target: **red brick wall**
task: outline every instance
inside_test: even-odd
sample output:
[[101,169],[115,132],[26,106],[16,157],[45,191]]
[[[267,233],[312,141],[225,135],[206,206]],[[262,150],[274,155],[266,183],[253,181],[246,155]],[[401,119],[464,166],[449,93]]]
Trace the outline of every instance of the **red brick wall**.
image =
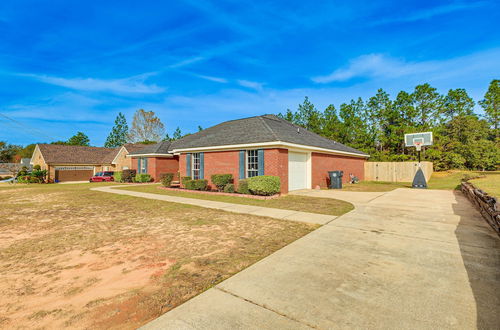
[[[204,152],[204,177],[209,183],[212,189],[216,189],[211,182],[211,176],[214,174],[233,174],[234,182],[236,189],[239,179],[239,153],[238,149],[233,151]],[[285,149],[265,149],[264,162],[265,166],[264,171],[264,175],[273,175],[281,177],[281,187],[282,192],[288,192],[288,179],[287,175],[288,169],[288,151]],[[181,177],[186,176],[186,155],[181,153],[179,160],[179,169]]]
[[281,193],[288,193],[288,149],[265,149],[264,162],[264,175],[271,175],[280,177],[281,183]]
[[[162,158],[148,157],[148,162],[147,173],[151,175],[156,183],[160,179],[160,174],[165,173],[172,173],[176,174],[179,170],[179,160],[178,156],[174,156],[174,158]],[[137,158],[132,158],[132,165],[131,169],[138,170],[138,163]]]
[[349,174],[352,173],[362,181],[364,178],[364,166],[365,158],[360,158],[343,156],[318,153],[312,153],[312,187],[314,188],[319,185],[322,188],[327,188],[329,182],[328,175],[328,171],[339,170],[344,171],[343,179],[343,183],[349,183]]

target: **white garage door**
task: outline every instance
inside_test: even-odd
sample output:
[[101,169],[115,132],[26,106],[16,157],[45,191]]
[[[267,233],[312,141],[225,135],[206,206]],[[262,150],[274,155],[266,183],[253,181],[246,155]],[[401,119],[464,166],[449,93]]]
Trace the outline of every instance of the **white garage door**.
[[307,185],[307,154],[303,153],[289,152],[288,155],[289,184],[289,191],[308,188]]

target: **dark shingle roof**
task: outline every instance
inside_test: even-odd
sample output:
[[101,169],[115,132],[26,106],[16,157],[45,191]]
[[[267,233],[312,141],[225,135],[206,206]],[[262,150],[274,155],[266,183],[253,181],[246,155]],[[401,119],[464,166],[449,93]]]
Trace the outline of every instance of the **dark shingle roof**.
[[147,146],[146,144],[138,143],[128,143],[124,145],[124,146],[128,152],[129,153],[135,152],[140,150],[146,147]]
[[131,151],[126,147],[129,152],[130,155],[139,154],[165,154],[169,153],[171,142],[169,141],[164,141],[153,144],[143,145],[144,146],[133,151]]
[[169,150],[180,149],[241,144],[271,142],[278,141],[339,151],[353,153],[361,155],[368,155],[358,150],[326,138],[302,128],[274,115],[264,115],[260,116],[247,118],[225,122],[185,137],[172,143]]
[[106,148],[98,147],[76,146],[65,145],[45,144],[38,144],[39,148],[46,163],[51,164],[97,164],[95,165],[104,164],[110,164],[118,152],[119,148]]

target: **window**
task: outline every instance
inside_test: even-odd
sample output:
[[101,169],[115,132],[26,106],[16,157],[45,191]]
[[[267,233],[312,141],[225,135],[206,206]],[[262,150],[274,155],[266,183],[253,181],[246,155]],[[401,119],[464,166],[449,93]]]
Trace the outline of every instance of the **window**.
[[147,159],[145,158],[139,158],[139,164],[138,173],[147,173]]
[[258,160],[258,150],[247,150],[247,173],[246,173],[248,178],[251,177],[257,176],[259,175]]
[[192,156],[192,179],[196,180],[199,179],[200,179],[200,154],[198,153],[193,153]]

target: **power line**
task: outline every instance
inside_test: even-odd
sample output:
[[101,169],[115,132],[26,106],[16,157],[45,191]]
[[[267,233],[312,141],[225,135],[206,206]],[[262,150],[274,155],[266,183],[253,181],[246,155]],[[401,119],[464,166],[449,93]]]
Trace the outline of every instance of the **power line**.
[[[49,139],[53,141],[58,140],[53,137],[40,130],[33,128],[26,124],[20,122],[2,113],[0,113],[0,117],[2,117],[12,122],[17,125],[20,129],[31,135],[36,136],[42,136]],[[16,128],[16,127],[11,124],[9,125]]]

